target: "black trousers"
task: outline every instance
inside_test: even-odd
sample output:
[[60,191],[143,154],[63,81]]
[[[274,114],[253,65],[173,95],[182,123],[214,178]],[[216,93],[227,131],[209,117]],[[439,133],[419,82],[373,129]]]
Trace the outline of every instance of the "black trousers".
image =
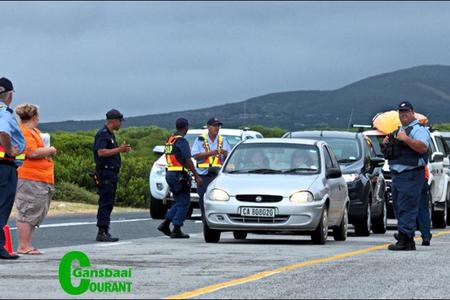
[[4,252],[5,240],[3,228],[7,223],[11,213],[13,206],[15,198],[16,191],[18,178],[17,177],[17,171],[15,165],[0,164],[0,252]]
[[99,192],[99,202],[97,216],[97,228],[107,230],[110,225],[110,217],[114,206],[116,194],[118,178],[118,173],[110,170],[99,170],[98,173],[100,181]]

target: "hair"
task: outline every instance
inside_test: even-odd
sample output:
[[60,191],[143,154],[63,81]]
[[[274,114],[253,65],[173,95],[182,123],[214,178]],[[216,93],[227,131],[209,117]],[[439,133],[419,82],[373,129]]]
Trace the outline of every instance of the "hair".
[[21,104],[17,106],[16,107],[15,109],[16,113],[20,118],[22,122],[26,122],[30,120],[34,117],[39,115],[39,107],[35,105],[26,103],[27,104]]

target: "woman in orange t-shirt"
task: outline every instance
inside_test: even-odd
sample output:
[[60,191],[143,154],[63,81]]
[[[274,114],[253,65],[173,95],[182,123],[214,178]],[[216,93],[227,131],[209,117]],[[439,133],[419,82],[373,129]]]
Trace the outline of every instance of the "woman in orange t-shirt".
[[18,168],[18,181],[15,202],[17,210],[16,220],[17,224],[19,244],[17,251],[20,254],[28,254],[32,255],[41,254],[41,252],[32,246],[32,240],[34,229],[39,226],[47,214],[54,191],[54,166],[52,157],[57,153],[55,147],[45,147],[44,143],[37,128],[39,121],[39,114],[37,106],[30,104],[23,104],[16,107],[16,114],[21,118],[21,129],[25,138],[26,146],[25,152],[26,158],[22,166]]

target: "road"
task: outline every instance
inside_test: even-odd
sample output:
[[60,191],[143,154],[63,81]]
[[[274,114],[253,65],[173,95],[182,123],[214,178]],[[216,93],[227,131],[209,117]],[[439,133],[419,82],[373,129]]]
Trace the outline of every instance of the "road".
[[[433,230],[432,247],[422,247],[419,241],[415,252],[393,252],[386,250],[387,243],[391,242],[394,229],[392,222],[387,234],[367,237],[350,236],[345,242],[336,242],[330,238],[325,246],[313,245],[307,236],[250,235],[245,241],[235,241],[230,233],[225,233],[219,244],[205,244],[201,232],[201,224],[191,221],[186,222],[186,231],[192,234],[189,240],[175,240],[159,235],[155,228],[160,221],[147,219],[148,215],[128,214],[114,216],[115,220],[135,220],[144,216],[144,220],[113,223],[112,228],[121,238],[120,243],[94,243],[95,225],[76,225],[56,227],[44,227],[39,229],[40,239],[46,237],[48,241],[58,239],[48,246],[41,245],[46,254],[39,256],[23,256],[17,261],[0,261],[0,286],[2,290],[2,298],[74,298],[62,290],[58,280],[58,269],[62,256],[69,251],[78,250],[87,254],[94,268],[133,268],[132,293],[119,294],[86,292],[77,298],[163,298],[167,297],[220,298],[447,298],[450,293],[448,282],[450,275],[450,230]],[[77,222],[92,222],[92,217],[78,217]],[[59,222],[74,223],[73,219],[62,218]],[[48,224],[57,224],[58,219],[49,219]],[[76,244],[70,242],[73,238],[79,239]]]

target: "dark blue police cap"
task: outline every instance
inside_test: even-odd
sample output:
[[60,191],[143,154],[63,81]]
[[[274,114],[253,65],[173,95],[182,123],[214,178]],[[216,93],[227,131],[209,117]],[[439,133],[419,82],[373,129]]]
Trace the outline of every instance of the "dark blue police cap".
[[398,109],[400,111],[414,111],[413,105],[409,102],[408,101],[404,101],[399,104]]
[[11,81],[8,79],[4,77],[0,78],[0,93],[2,93],[10,91],[14,91],[13,85]]
[[123,121],[124,121],[123,114],[119,112],[119,111],[115,109],[111,109],[106,113],[106,117],[108,120],[115,119],[119,119]]
[[214,117],[215,118],[212,118],[207,121],[207,125],[218,125],[222,126],[223,124],[218,118]]
[[178,118],[176,121],[176,129],[179,130],[186,128],[189,126],[188,120],[184,118]]

